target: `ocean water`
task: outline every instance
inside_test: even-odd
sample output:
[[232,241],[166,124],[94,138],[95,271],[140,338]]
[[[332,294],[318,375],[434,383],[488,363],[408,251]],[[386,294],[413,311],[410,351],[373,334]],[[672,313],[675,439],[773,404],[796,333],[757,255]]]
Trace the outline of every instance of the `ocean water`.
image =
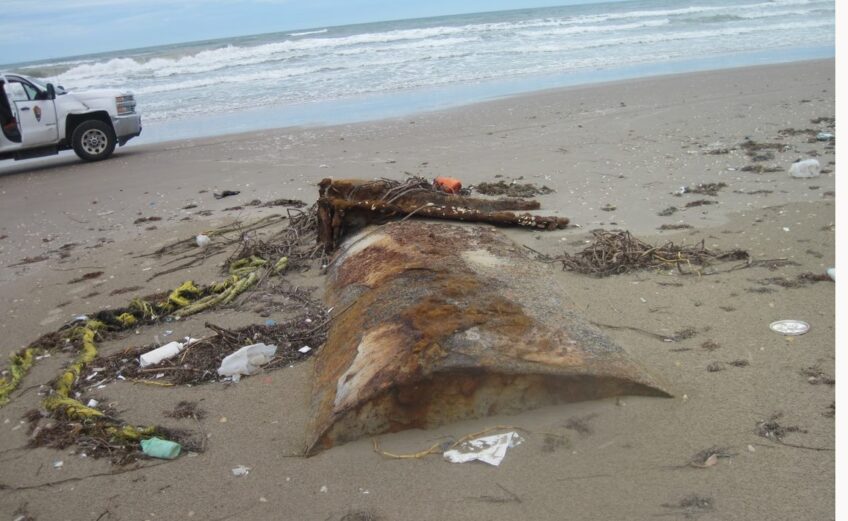
[[128,88],[135,91],[146,129],[139,141],[158,141],[295,125],[331,124],[396,116],[546,88],[649,75],[834,56],[835,0],[631,0],[616,2],[472,14],[301,30],[125,51],[14,66],[14,70],[47,79],[70,90],[106,87]]

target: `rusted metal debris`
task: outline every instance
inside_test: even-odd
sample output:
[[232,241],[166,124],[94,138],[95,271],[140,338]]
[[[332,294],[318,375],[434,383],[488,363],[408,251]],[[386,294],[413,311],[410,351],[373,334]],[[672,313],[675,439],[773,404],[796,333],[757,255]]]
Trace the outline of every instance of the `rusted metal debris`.
[[324,245],[327,252],[334,251],[343,236],[367,224],[380,223],[413,215],[428,218],[487,223],[502,226],[520,226],[546,230],[565,228],[569,222],[568,218],[538,216],[527,213],[516,214],[512,212],[540,209],[537,201],[518,199],[503,199],[493,200],[449,194],[434,189],[425,179],[413,178],[404,183],[388,180],[367,181],[351,179],[335,180],[326,178],[319,185],[318,216],[319,222],[318,241]]
[[461,419],[516,412],[549,404],[629,394],[664,396],[670,395],[606,335],[582,319],[552,276],[552,266],[529,258],[524,251],[492,226],[471,226],[408,220],[368,229],[346,240],[331,263],[327,283],[327,305],[335,309],[328,339],[316,358],[307,453],[312,453],[365,435],[436,426]]

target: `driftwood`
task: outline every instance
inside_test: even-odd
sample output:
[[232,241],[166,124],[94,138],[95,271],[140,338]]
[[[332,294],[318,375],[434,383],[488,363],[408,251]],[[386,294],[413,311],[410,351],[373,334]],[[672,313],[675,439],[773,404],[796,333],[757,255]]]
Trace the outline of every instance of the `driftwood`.
[[334,251],[343,236],[368,224],[381,223],[414,215],[426,218],[488,223],[500,226],[519,226],[545,230],[564,228],[569,224],[568,218],[537,216],[527,213],[517,214],[512,211],[540,209],[537,201],[509,198],[492,200],[448,194],[435,189],[424,178],[413,178],[403,183],[389,180],[368,181],[323,179],[319,185],[318,216],[318,240],[328,253]]

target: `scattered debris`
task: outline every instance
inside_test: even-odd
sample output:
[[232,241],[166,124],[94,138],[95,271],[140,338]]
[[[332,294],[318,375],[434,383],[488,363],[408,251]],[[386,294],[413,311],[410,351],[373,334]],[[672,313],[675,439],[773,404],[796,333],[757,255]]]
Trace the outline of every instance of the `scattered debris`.
[[69,281],[68,284],[74,284],[98,278],[103,275],[104,271],[98,271],[86,273],[79,277]]
[[692,187],[685,187],[682,192],[677,192],[675,195],[679,196],[686,193],[700,194],[701,195],[717,196],[720,190],[729,186],[723,182],[717,183],[700,183]]
[[242,477],[247,476],[252,469],[251,467],[247,467],[243,465],[239,465],[231,470],[232,475],[236,477]]
[[801,375],[805,376],[810,384],[814,385],[818,385],[822,384],[831,386],[835,386],[835,379],[822,371],[818,366],[811,366],[801,370]]
[[16,263],[9,265],[9,267],[15,267],[23,265],[31,264],[44,261],[49,259],[49,257],[45,255],[38,255],[31,257],[26,257],[22,259]]
[[451,194],[460,194],[462,190],[462,183],[458,180],[454,178],[448,177],[440,177],[435,178],[433,182],[433,186],[437,189],[443,192]]
[[657,229],[662,230],[672,230],[691,229],[694,227],[688,224],[663,224]]
[[701,497],[693,494],[682,499],[676,504],[662,504],[662,507],[679,511],[685,519],[692,519],[699,515],[714,511],[715,507],[714,500],[710,498]]
[[770,323],[769,328],[773,331],[779,333],[785,336],[796,336],[806,334],[810,329],[810,325],[806,322],[798,320],[780,320]]
[[483,195],[496,196],[502,196],[522,198],[531,198],[540,195],[547,195],[555,191],[546,186],[538,187],[530,183],[521,184],[514,181],[508,183],[502,180],[494,183],[485,182],[474,186],[473,190]]
[[723,370],[723,366],[722,362],[714,361],[707,366],[706,370],[709,372],[718,372]]
[[374,512],[362,510],[355,510],[347,513],[340,518],[339,521],[380,521],[381,518],[376,514]]
[[701,206],[718,204],[717,201],[707,200],[697,200],[686,203],[685,206],[687,208],[697,207]]
[[676,268],[682,273],[696,273],[700,271],[694,266],[704,267],[714,262],[734,260],[750,260],[749,254],[745,250],[712,251],[705,248],[703,239],[697,246],[681,247],[668,242],[660,246],[653,246],[633,237],[626,231],[607,231],[602,230],[593,232],[594,241],[582,251],[574,255],[566,253],[557,259],[561,261],[565,270],[602,277],[638,270],[655,269],[671,269]]
[[150,222],[155,222],[160,221],[163,219],[160,217],[156,216],[153,216],[149,217],[142,217],[137,219],[132,223],[137,225],[140,224]]
[[698,468],[707,468],[716,465],[719,458],[729,459],[736,455],[735,453],[731,453],[728,448],[714,446],[697,453],[690,458],[688,465]]
[[154,436],[140,441],[140,445],[143,453],[150,457],[160,459],[174,459],[178,457],[182,448],[179,443],[172,441],[159,438]]
[[262,365],[266,364],[272,360],[277,352],[277,345],[267,345],[263,343],[256,343],[241,348],[223,359],[220,366],[217,371],[220,376],[231,376],[234,382],[238,382],[242,375],[252,375],[256,373],[260,370]]
[[778,443],[784,443],[784,438],[787,434],[794,433],[807,433],[807,431],[797,426],[791,426],[787,427],[782,425],[776,421],[782,417],[782,413],[776,413],[767,420],[758,422],[755,431],[758,436],[765,438]]
[[482,437],[465,441],[450,450],[443,452],[444,460],[454,463],[463,463],[473,461],[480,461],[495,466],[499,466],[503,460],[508,449],[519,445],[525,440],[515,432],[506,433]]
[[[739,169],[744,172],[751,172],[759,174],[766,173],[774,173],[783,171],[783,168],[775,166],[768,166],[760,164],[756,165],[747,165]],[[745,192],[739,191],[735,193],[746,193],[750,194],[767,193],[771,193],[774,191],[768,190],[759,190],[751,192]]]
[[206,416],[206,411],[200,408],[199,407],[197,402],[187,401],[180,401],[173,410],[162,412],[166,417],[178,419],[191,418],[197,420],[203,420]]
[[335,250],[343,236],[368,224],[385,222],[412,216],[473,222],[481,222],[504,226],[519,226],[550,230],[566,227],[570,221],[566,218],[535,216],[527,213],[516,214],[506,210],[533,210],[539,208],[539,202],[516,199],[491,200],[447,194],[434,188],[426,179],[414,177],[401,182],[386,179],[374,181],[325,179],[321,181],[318,204],[318,237],[328,253]]
[[821,173],[821,166],[818,160],[814,159],[807,159],[805,160],[797,161],[790,166],[789,171],[789,175],[794,178],[811,178],[818,177]]

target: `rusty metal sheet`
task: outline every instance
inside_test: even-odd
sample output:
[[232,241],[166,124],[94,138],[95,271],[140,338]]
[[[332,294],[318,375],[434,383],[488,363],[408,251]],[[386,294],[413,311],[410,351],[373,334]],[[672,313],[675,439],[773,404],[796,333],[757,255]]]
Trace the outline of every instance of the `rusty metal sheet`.
[[404,221],[369,228],[345,240],[329,268],[326,301],[334,310],[334,318],[326,344],[316,356],[308,454],[366,435],[434,426],[467,418],[513,413],[549,404],[631,394],[669,397],[668,393],[607,336],[580,317],[564,291],[554,282],[551,266],[531,259],[524,250],[491,226],[446,224],[422,221]]
[[328,253],[334,251],[343,236],[371,223],[381,223],[414,215],[419,218],[442,219],[469,222],[480,222],[505,226],[515,226],[546,230],[565,228],[570,220],[562,217],[533,215],[528,213],[515,214],[512,210],[535,210],[540,208],[538,201],[512,198],[496,199],[485,199],[444,193],[432,187],[423,178],[413,178],[403,182],[388,180],[369,181],[353,179],[332,180],[326,177],[319,185],[318,214],[318,241],[323,244]]

